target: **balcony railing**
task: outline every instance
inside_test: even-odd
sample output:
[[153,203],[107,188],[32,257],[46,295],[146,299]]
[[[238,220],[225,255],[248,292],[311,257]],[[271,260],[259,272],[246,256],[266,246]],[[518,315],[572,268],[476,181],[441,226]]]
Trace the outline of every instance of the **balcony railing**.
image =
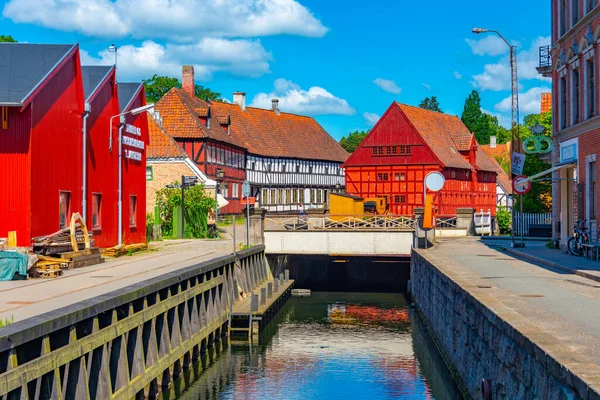
[[539,49],[539,65],[537,68],[538,73],[542,74],[542,75],[547,77],[551,76],[552,70],[552,66],[551,45],[541,46]]

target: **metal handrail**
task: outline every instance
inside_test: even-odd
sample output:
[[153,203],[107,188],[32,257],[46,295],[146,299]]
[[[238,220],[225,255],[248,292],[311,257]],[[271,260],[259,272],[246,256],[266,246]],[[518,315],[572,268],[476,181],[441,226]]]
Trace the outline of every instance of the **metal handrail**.
[[415,229],[416,221],[413,216],[399,215],[338,215],[296,216],[287,216],[269,217],[265,218],[265,231],[274,230],[411,230]]
[[456,228],[457,226],[457,217],[449,217],[445,218],[443,217],[439,217],[441,218],[436,218],[436,227],[439,228]]
[[543,68],[547,67],[551,67],[552,65],[551,46],[549,45],[545,45],[547,46],[543,46],[539,47],[539,67]]

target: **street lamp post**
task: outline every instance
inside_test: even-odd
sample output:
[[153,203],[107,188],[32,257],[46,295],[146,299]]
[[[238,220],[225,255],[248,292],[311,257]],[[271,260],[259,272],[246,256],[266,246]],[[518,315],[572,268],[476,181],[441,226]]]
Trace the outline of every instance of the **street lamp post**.
[[119,125],[118,148],[118,245],[122,244],[123,225],[122,216],[122,130],[125,123],[124,117],[128,114],[135,115],[154,109],[154,104],[148,104],[111,117],[109,123],[110,132],[109,137],[109,151],[112,151],[113,118],[121,117],[121,121]]
[[220,182],[224,177],[225,173],[221,168],[217,168],[216,171],[216,177],[215,182],[216,180],[215,191],[215,224],[216,238],[220,237],[219,236],[218,219],[218,194],[219,190]]
[[[490,33],[496,33],[506,44],[509,48],[510,52],[511,86],[511,130],[510,156],[509,169],[509,177],[513,178],[512,164],[513,154],[515,150],[515,144],[518,150],[520,147],[520,137],[517,131],[520,121],[519,115],[518,94],[519,89],[518,84],[517,61],[516,46],[511,45],[498,31],[484,28],[475,28],[471,31],[475,34]],[[514,208],[514,193],[511,208],[511,219],[512,223],[511,230],[511,245],[513,248],[520,247],[515,241],[514,232],[515,221]]]

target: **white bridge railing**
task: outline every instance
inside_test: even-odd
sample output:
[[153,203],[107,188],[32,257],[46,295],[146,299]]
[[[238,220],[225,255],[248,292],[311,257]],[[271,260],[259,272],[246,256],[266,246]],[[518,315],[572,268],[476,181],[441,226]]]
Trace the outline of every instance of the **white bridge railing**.
[[515,211],[514,220],[515,225],[514,234],[519,236],[521,233],[525,236],[529,235],[529,230],[531,225],[552,225],[552,213],[522,213]]
[[389,215],[313,215],[297,216],[270,216],[265,218],[265,231],[300,230],[386,230],[415,230],[415,218],[409,216]]

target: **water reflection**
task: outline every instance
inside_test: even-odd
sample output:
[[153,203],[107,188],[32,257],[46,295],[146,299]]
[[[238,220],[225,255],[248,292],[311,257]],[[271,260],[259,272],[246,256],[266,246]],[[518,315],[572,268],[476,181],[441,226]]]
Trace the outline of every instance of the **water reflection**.
[[193,399],[381,399],[395,398],[418,399],[456,399],[460,398],[440,358],[415,315],[410,314],[403,295],[355,293],[314,293],[308,298],[292,298],[260,336],[258,346],[234,345],[220,349],[220,354],[211,354],[213,362],[206,358],[191,375],[199,378],[180,398]]

